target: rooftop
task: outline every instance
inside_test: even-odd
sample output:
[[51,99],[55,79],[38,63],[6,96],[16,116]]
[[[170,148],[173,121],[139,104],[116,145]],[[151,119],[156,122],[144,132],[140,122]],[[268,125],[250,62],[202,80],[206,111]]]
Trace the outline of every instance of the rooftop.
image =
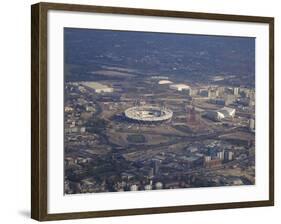
[[157,83],[161,85],[164,84],[170,84],[174,83],[168,80],[161,80]]
[[81,82],[82,85],[93,89],[101,89],[112,88],[108,86],[97,82]]

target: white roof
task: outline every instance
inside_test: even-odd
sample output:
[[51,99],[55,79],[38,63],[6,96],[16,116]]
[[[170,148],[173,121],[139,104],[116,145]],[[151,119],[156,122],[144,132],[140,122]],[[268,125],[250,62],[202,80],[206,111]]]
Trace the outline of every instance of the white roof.
[[81,84],[87,87],[98,90],[107,89],[112,89],[112,88],[106,85],[96,82],[81,82]]
[[211,111],[207,111],[207,115],[213,117],[220,118],[218,119],[223,119],[225,117],[224,114],[219,111],[213,111],[209,110]]
[[219,112],[225,114],[223,115],[228,115],[232,116],[235,112],[235,109],[227,107],[223,107],[223,108],[219,110]]
[[171,87],[170,88],[186,89],[189,89],[191,87],[185,84],[173,84],[169,86]]
[[174,83],[168,80],[161,80],[157,83],[161,85],[162,84],[169,84]]

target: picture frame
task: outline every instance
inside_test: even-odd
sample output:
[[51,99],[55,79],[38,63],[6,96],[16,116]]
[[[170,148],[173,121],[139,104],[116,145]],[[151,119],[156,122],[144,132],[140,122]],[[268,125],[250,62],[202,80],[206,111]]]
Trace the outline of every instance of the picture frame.
[[[231,15],[195,12],[172,11],[149,9],[126,8],[69,4],[47,3],[39,3],[31,6],[31,60],[31,137],[31,187],[31,217],[36,220],[40,221],[89,218],[132,215],[151,214],[178,212],[197,211],[236,208],[270,206],[274,206],[274,18],[270,17]],[[87,19],[93,14],[102,14],[103,18],[110,16],[119,16],[130,17],[162,19],[177,22],[177,19],[182,20],[195,20],[203,23],[211,21],[215,23],[224,22],[226,26],[231,23],[237,23],[239,26],[244,24],[265,25],[264,30],[267,30],[267,34],[263,34],[266,38],[260,38],[261,45],[267,44],[266,52],[268,63],[269,64],[265,65],[268,75],[265,74],[268,85],[265,90],[268,101],[265,108],[268,113],[267,118],[267,128],[258,136],[264,136],[267,140],[266,159],[261,160],[267,168],[266,176],[265,187],[265,199],[240,199],[240,201],[236,201],[205,203],[204,202],[191,204],[169,205],[168,202],[163,206],[149,206],[149,203],[142,207],[131,207],[129,202],[127,208],[103,209],[89,209],[85,207],[81,211],[77,210],[72,210],[61,212],[50,212],[50,183],[55,183],[50,177],[50,163],[56,170],[56,166],[53,160],[53,150],[50,154],[50,147],[55,145],[51,143],[49,138],[52,134],[50,128],[50,106],[54,97],[49,96],[52,92],[56,96],[56,89],[51,89],[50,85],[54,84],[50,77],[54,63],[50,63],[52,59],[49,49],[53,41],[58,39],[49,36],[49,29],[53,26],[54,21],[50,16],[50,12],[63,12],[64,18],[68,18],[68,13],[82,14]],[[105,202],[109,202],[111,196],[102,196]],[[64,74],[56,73],[56,76],[63,78]],[[131,192],[132,197],[141,194]],[[56,148],[56,151],[63,151],[63,148]],[[256,89],[261,91],[264,86]],[[63,87],[57,90],[63,92]],[[257,178],[257,184],[262,183]],[[261,131],[256,130],[256,135]],[[80,28],[86,28],[82,24]],[[184,190],[179,194],[185,194]],[[77,198],[81,196],[73,196]]]

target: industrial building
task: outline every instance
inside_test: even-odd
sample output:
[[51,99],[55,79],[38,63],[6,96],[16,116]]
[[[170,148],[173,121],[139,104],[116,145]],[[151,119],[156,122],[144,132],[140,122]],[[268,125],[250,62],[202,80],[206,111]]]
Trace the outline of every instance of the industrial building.
[[213,111],[209,110],[211,111],[205,111],[207,112],[203,115],[206,117],[214,121],[221,121],[224,117],[224,116],[221,112],[217,111]]
[[239,89],[240,88],[237,87],[233,88],[233,94],[236,96],[240,95],[239,94]]
[[160,85],[172,84],[174,82],[172,82],[168,80],[161,80],[157,83]]
[[224,97],[225,103],[225,105],[229,105],[234,103],[236,99],[234,95],[227,95]]
[[214,104],[221,105],[225,105],[225,99],[219,98],[215,98],[217,99],[210,99],[209,102]]
[[83,82],[81,83],[84,87],[89,88],[93,90],[97,93],[110,93],[114,91],[113,88],[110,87],[106,85],[96,82]]
[[185,84],[173,84],[169,86],[170,89],[179,91],[190,90],[191,89],[190,86],[189,86]]
[[205,97],[209,97],[209,93],[208,89],[200,89],[199,92],[200,96]]
[[236,110],[232,108],[226,107],[224,107],[220,109],[215,111],[209,110],[211,111],[206,111],[205,116],[206,117],[212,120],[216,121],[220,121],[226,118],[234,118],[235,114],[235,112]]
[[218,111],[224,115],[224,118],[234,118],[236,110],[232,108],[227,107],[224,107]]
[[255,129],[255,121],[252,117],[249,121],[249,127],[251,131],[254,131]]

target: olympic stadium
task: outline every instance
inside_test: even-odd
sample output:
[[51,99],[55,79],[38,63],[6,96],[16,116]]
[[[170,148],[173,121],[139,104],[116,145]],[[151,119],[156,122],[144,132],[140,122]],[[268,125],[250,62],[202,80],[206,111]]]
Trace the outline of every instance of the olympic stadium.
[[158,107],[156,106],[136,106],[134,107],[133,107],[126,109],[124,113],[125,113],[126,118],[132,121],[138,122],[151,123],[155,123],[167,121],[171,119],[173,115],[173,113],[170,109]]

